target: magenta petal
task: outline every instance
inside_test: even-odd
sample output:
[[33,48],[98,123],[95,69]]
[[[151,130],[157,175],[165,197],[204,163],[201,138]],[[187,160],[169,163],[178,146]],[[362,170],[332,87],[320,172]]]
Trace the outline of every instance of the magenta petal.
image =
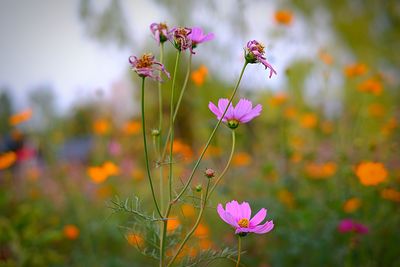
[[241,121],[241,118],[247,114],[252,109],[252,105],[251,101],[250,101],[246,99],[240,99],[235,108],[234,109],[234,117],[239,121]]
[[256,226],[262,222],[265,218],[267,214],[267,210],[264,208],[263,208],[259,210],[255,216],[254,214],[254,216],[250,221],[250,226]]
[[249,122],[250,121],[261,114],[262,108],[262,107],[259,103],[258,105],[254,107],[251,111],[241,118],[240,122],[245,123]]
[[267,221],[265,224],[261,225],[259,225],[255,227],[254,228],[252,232],[259,234],[263,234],[268,232],[272,230],[274,227],[273,221]]
[[226,213],[221,204],[218,204],[217,209],[217,211],[222,220],[223,220],[227,223],[230,224],[230,220],[227,219],[225,215],[226,215]]
[[240,219],[239,207],[239,203],[237,201],[233,200],[233,201],[227,203],[226,206],[226,212],[232,215],[235,220],[235,221]]
[[202,40],[202,42],[210,41],[214,39],[215,37],[216,36],[212,33],[210,33],[206,35]]
[[210,101],[208,106],[211,112],[213,112],[217,117],[217,119],[220,119],[222,115],[222,114],[215,104],[211,102]]
[[241,216],[240,220],[241,219],[245,218],[249,220],[250,220],[251,214],[251,210],[250,206],[248,202],[242,202],[244,203],[240,204],[240,208],[239,212]]

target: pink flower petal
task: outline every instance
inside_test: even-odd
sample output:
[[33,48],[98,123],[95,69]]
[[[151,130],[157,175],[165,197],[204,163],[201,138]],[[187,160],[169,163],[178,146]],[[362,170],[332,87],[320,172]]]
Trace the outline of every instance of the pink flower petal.
[[246,99],[240,99],[235,108],[234,109],[234,117],[239,121],[241,121],[241,118],[245,116],[248,112],[250,112],[252,108],[252,102]]
[[251,214],[251,210],[250,206],[248,202],[242,202],[244,203],[240,204],[239,211],[239,215],[240,213],[241,217],[240,219],[246,218],[246,219],[250,220]]
[[210,110],[211,111],[216,115],[218,120],[221,118],[222,114],[215,104],[211,102],[210,101],[208,106]]
[[239,212],[239,205],[237,201],[233,200],[233,201],[227,203],[226,206],[226,212],[230,214],[234,217],[235,221],[239,220],[240,213]]
[[274,227],[273,221],[267,221],[265,224],[261,225],[259,225],[255,227],[254,228],[252,232],[259,234],[263,234],[268,232],[272,230]]
[[250,226],[256,226],[262,222],[265,218],[267,214],[267,210],[264,208],[263,208],[259,210],[255,216],[254,214],[254,216],[250,221]]
[[256,106],[249,112],[247,114],[241,118],[240,122],[242,123],[246,123],[250,121],[261,114],[262,108],[263,107],[259,104]]

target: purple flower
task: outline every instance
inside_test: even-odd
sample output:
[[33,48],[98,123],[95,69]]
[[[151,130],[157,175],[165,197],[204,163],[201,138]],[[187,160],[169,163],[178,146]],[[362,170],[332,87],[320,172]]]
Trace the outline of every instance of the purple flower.
[[351,219],[344,219],[342,220],[341,220],[338,226],[338,230],[341,234],[342,233],[352,232],[360,234],[364,234],[368,233],[369,230],[368,227]]
[[265,48],[262,44],[255,40],[253,40],[248,42],[245,51],[246,49],[245,58],[247,62],[252,64],[257,63],[261,63],[265,66],[266,70],[268,67],[270,70],[269,78],[271,78],[273,74],[277,74],[273,67],[268,63],[264,55],[265,53],[264,48]]
[[198,44],[209,41],[214,39],[214,34],[212,33],[204,34],[202,29],[199,27],[193,27],[192,29],[191,27],[191,32],[188,36],[190,39],[192,43],[192,48],[195,48]]
[[169,39],[170,32],[169,34],[168,30],[168,26],[164,23],[153,23],[150,25],[150,29],[158,45],[160,45],[160,43],[163,43]]
[[[240,99],[236,107],[233,107],[232,102],[230,105],[222,120],[223,122],[227,122],[228,126],[232,129],[238,128],[239,123],[246,123],[250,121],[256,117],[259,116],[262,110],[262,106],[259,104],[253,108],[252,102],[246,99]],[[210,101],[208,106],[211,111],[216,115],[218,120],[220,120],[229,102],[229,99],[219,99],[218,103],[218,107],[211,102]]]
[[169,37],[170,41],[174,44],[175,48],[179,50],[179,51],[183,51],[187,49],[190,49],[191,53],[193,53],[192,48],[192,41],[189,37],[189,36],[192,31],[190,28],[176,27],[169,32]]
[[129,57],[129,62],[131,65],[133,70],[141,77],[149,77],[159,81],[163,81],[162,80],[160,76],[155,74],[154,72],[156,71],[160,71],[164,72],[167,76],[170,79],[170,75],[166,70],[163,64],[155,60],[154,56],[151,54],[145,54],[140,58],[135,57],[137,56],[133,56]]
[[235,228],[235,233],[243,236],[249,233],[263,234],[271,231],[274,227],[273,221],[267,221],[263,224],[260,224],[265,218],[267,214],[267,210],[263,208],[259,210],[257,214],[256,213],[252,219],[251,216],[251,209],[248,202],[244,202],[240,204],[234,200],[233,201],[226,203],[226,207],[225,211],[222,204],[218,204],[217,211],[222,220],[229,224]]

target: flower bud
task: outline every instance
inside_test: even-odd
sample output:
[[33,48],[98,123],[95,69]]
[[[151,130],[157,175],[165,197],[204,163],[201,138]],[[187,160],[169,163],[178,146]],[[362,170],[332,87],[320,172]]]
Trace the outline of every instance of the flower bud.
[[213,169],[209,168],[207,168],[204,173],[207,178],[213,178],[215,175],[215,171]]
[[154,129],[151,131],[151,135],[155,137],[159,136],[160,135],[160,131],[158,129]]
[[202,190],[202,186],[203,185],[199,184],[195,187],[196,192],[201,192]]

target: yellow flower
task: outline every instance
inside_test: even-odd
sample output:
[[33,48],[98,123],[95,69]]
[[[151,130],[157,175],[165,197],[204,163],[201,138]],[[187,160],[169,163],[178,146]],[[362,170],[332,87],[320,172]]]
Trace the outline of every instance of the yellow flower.
[[361,183],[366,186],[375,186],[385,181],[388,175],[387,171],[385,167],[382,163],[376,162],[363,162],[358,165],[355,172]]
[[344,72],[346,76],[350,78],[363,75],[364,74],[367,72],[367,66],[364,64],[360,63],[356,63],[354,64],[348,65],[344,68]]
[[4,169],[8,168],[14,164],[17,159],[17,156],[15,152],[10,151],[0,155],[0,170],[4,170]]
[[110,124],[108,120],[104,119],[97,119],[93,124],[93,130],[95,134],[100,135],[105,135],[109,132],[110,128]]
[[28,120],[32,117],[32,111],[31,109],[27,109],[23,111],[12,115],[9,118],[9,124],[12,126],[14,126],[24,122]]
[[277,10],[275,13],[275,21],[279,24],[285,25],[288,26],[293,22],[293,14],[291,11],[287,10]]
[[70,240],[74,240],[78,238],[80,233],[79,228],[76,226],[72,224],[69,224],[64,226],[63,231],[64,237],[65,237]]
[[251,156],[248,153],[244,152],[237,152],[233,157],[232,161],[233,165],[240,167],[242,167],[247,166],[251,164],[252,160]]
[[393,201],[396,202],[400,202],[400,192],[392,188],[386,188],[381,191],[381,197],[387,200]]
[[362,203],[360,199],[354,197],[349,199],[344,203],[343,208],[343,210],[347,213],[352,213],[356,211],[361,205],[361,203]]

